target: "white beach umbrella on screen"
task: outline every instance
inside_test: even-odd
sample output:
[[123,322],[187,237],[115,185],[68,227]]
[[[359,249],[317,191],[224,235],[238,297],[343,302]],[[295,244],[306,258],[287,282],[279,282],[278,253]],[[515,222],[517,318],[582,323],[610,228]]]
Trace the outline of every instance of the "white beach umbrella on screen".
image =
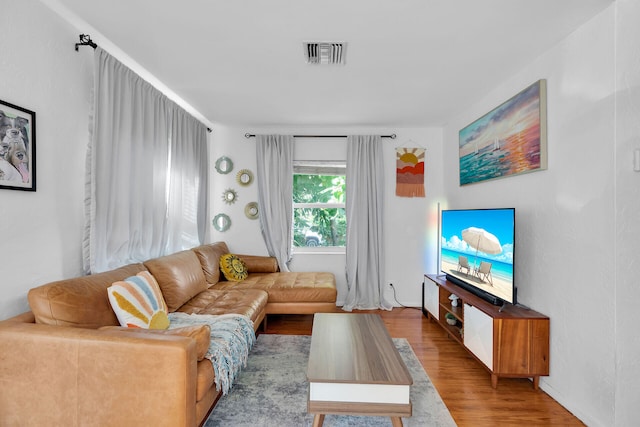
[[462,231],[462,239],[473,248],[476,249],[476,263],[477,261],[477,255],[479,251],[487,254],[500,254],[502,251],[502,246],[496,236],[481,228],[474,227],[470,227]]

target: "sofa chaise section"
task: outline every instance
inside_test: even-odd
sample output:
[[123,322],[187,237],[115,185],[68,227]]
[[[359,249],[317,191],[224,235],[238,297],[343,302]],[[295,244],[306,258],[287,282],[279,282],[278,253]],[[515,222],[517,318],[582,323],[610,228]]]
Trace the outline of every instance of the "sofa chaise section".
[[211,286],[211,290],[228,292],[232,290],[261,290],[268,293],[268,301],[266,307],[266,314],[311,314],[319,312],[330,312],[335,310],[337,295],[335,277],[332,273],[322,272],[279,272],[277,260],[273,257],[237,254],[245,262],[249,275],[245,280],[239,282],[227,281],[220,272],[219,263],[220,256],[230,252],[225,242],[218,242],[213,244],[199,246],[193,249],[200,261],[206,280]]

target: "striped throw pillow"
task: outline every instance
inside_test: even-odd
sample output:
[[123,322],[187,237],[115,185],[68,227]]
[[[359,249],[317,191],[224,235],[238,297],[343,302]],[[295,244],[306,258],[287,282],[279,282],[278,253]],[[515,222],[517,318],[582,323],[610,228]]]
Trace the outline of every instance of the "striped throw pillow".
[[142,271],[136,275],[114,283],[108,289],[108,298],[121,326],[150,329],[167,329],[169,325],[168,309],[158,284],[154,277],[147,271]]

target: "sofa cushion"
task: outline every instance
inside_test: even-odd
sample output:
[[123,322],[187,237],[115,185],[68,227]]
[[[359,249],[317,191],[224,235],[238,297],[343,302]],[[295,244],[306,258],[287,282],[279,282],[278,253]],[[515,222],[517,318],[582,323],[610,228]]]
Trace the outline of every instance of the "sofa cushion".
[[237,256],[233,254],[223,254],[220,259],[220,267],[225,277],[229,281],[234,281],[238,282],[243,280],[247,278],[248,274],[247,268],[244,262]]
[[[232,288],[228,288],[224,291],[216,290],[210,288],[199,294],[181,307],[178,311],[190,314],[200,314],[219,315],[231,313],[240,314],[246,316],[251,319],[255,326],[260,322],[268,300],[268,294],[262,290],[254,289],[236,290]],[[223,283],[237,283],[235,282],[220,282]]]
[[199,260],[207,283],[214,284],[220,280],[220,263],[219,265],[220,257],[224,254],[229,253],[229,250],[225,242],[216,242],[216,243],[204,245],[191,249],[195,253]]
[[213,365],[210,360],[200,360],[197,365],[196,393],[196,401],[202,400],[208,391],[213,387],[215,387],[215,372],[213,368]]
[[143,264],[130,264],[110,271],[53,282],[31,289],[28,293],[28,301],[37,323],[52,325],[77,327],[94,329],[104,326],[112,325],[117,326],[119,322],[109,302],[107,288],[113,283],[145,270]]
[[116,282],[108,288],[109,300],[121,326],[149,329],[165,329],[169,328],[168,310],[158,284],[152,275],[147,271],[143,271],[122,281]]
[[247,279],[241,282],[220,282],[210,288],[227,292],[232,289],[243,291],[251,289],[260,289],[265,291],[269,294],[268,303],[324,302],[336,302],[337,292],[335,281],[335,277],[332,273],[314,272],[280,272],[265,274],[250,274]]
[[209,348],[210,343],[211,331],[210,326],[206,324],[187,326],[164,331],[161,333],[168,335],[175,335],[189,337],[193,338],[196,342],[197,358],[198,361],[203,360]]
[[258,273],[274,273],[279,271],[279,268],[277,260],[275,257],[238,254],[236,255],[243,261],[247,268],[249,274]]
[[200,263],[196,254],[192,250],[187,250],[143,262],[145,266],[156,279],[162,291],[163,296],[170,312],[174,312],[185,303],[199,293],[207,289],[209,285],[207,283]]

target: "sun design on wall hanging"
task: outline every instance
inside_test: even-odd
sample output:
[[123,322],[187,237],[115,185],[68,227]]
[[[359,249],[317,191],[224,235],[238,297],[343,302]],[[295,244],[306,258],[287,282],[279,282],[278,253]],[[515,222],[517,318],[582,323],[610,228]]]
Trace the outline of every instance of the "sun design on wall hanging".
[[414,166],[418,164],[419,162],[424,160],[425,150],[421,148],[409,148],[403,147],[405,148],[397,148],[397,160],[405,164],[410,164]]

